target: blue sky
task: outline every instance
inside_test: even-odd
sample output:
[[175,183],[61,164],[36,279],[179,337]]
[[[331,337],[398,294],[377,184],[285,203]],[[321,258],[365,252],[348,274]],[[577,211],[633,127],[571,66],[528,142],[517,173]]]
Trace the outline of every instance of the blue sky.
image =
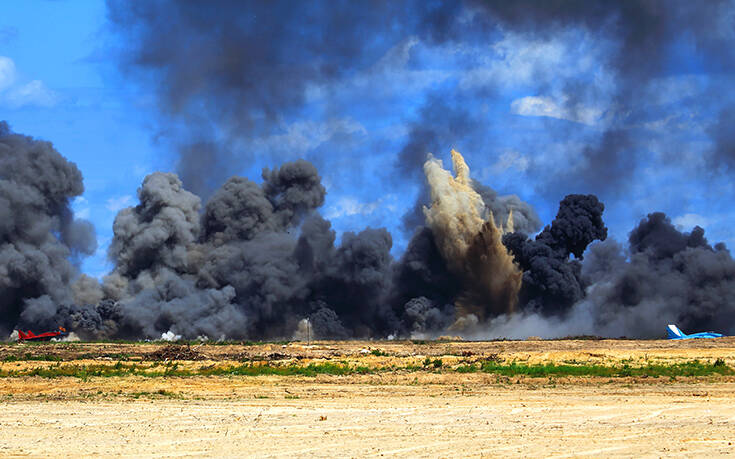
[[[690,45],[678,45],[665,75],[654,81],[634,115],[614,101],[615,76],[602,59],[610,44],[582,31],[572,30],[544,41],[532,41],[509,32],[499,33],[493,42],[464,47],[449,45],[431,46],[410,35],[390,44],[382,57],[328,87],[309,86],[304,108],[283,118],[278,131],[234,147],[249,152],[248,161],[234,164],[232,172],[259,181],[260,170],[301,156],[316,162],[329,193],[322,212],[339,232],[386,226],[394,236],[394,255],[399,256],[408,238],[400,229],[401,216],[412,206],[419,186],[396,175],[393,164],[428,94],[437,91],[453,92],[482,128],[467,136],[440,139],[443,149],[432,153],[447,160],[451,146],[463,152],[476,179],[504,194],[517,194],[534,206],[545,224],[553,218],[559,201],[568,192],[590,193],[597,190],[575,188],[575,181],[546,180],[582,166],[579,152],[609,126],[621,126],[647,141],[633,144],[627,152],[638,166],[626,187],[603,190],[599,197],[606,203],[605,217],[611,236],[623,241],[632,227],[649,212],[664,211],[685,231],[698,224],[705,228],[710,241],[735,244],[731,231],[733,186],[727,174],[707,169],[704,158],[712,145],[706,132],[720,106],[698,96],[714,87],[730,88],[729,75],[705,72]],[[136,203],[135,192],[144,176],[155,170],[174,171],[176,161],[167,138],[158,136],[156,98],[150,89],[120,74],[112,48],[124,46],[106,25],[106,7],[103,1],[25,1],[0,4],[0,116],[17,132],[52,141],[61,154],[77,164],[85,178],[85,194],[73,204],[76,214],[95,223],[100,250],[84,262],[83,271],[98,277],[112,269],[105,255],[116,211]],[[594,83],[599,95],[570,109],[566,103],[565,82],[572,78]],[[477,99],[478,90],[491,86],[492,96]]]
[[156,168],[167,168],[167,163],[152,143],[150,131],[146,129],[147,110],[141,95],[133,92],[115,73],[114,63],[101,52],[104,43],[105,5],[100,1],[59,2],[30,1],[3,3],[0,16],[0,56],[4,56],[5,68],[11,67],[0,86],[0,118],[8,121],[14,131],[53,142],[59,152],[77,165],[84,175],[85,194],[73,204],[76,214],[92,221],[97,229],[99,249],[96,255],[85,260],[83,270],[97,277],[104,274],[111,268],[106,258],[106,248],[112,235],[112,223],[117,210],[133,203],[136,190],[144,176]]

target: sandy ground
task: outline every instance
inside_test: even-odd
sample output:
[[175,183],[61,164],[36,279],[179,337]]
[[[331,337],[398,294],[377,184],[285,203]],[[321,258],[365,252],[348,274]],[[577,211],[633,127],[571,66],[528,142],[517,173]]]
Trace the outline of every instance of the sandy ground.
[[254,396],[229,399],[173,399],[25,400],[0,403],[0,455],[5,457],[98,456],[158,457],[162,456],[355,457],[399,456],[404,457],[469,457],[692,456],[709,457],[735,453],[735,395],[731,384],[644,386],[565,386],[550,388],[484,386],[464,392],[458,387],[439,385],[415,386],[395,386],[288,383],[269,383],[251,388]]
[[[122,456],[135,457],[336,457],[662,457],[711,457],[735,454],[735,383],[732,378],[657,380],[587,378],[543,380],[502,378],[495,375],[419,372],[415,373],[304,377],[223,377],[145,378],[133,376],[112,378],[0,378],[0,457]],[[530,360],[585,359],[615,361],[622,359],[735,359],[735,341],[672,342],[598,341],[408,344],[363,343],[272,346],[265,348],[198,349],[210,359],[230,361],[235,353],[251,353],[258,358],[278,352],[278,359],[323,358],[330,352],[343,358],[366,359],[414,359],[414,347],[424,355],[465,358],[496,353]],[[50,345],[44,347],[0,346],[0,354],[47,353],[60,350]],[[88,345],[76,357],[95,362],[105,351]],[[392,355],[380,357],[359,353],[368,346],[384,350]],[[143,355],[152,349],[127,349],[127,355]],[[40,364],[44,362],[9,362],[2,365]]]

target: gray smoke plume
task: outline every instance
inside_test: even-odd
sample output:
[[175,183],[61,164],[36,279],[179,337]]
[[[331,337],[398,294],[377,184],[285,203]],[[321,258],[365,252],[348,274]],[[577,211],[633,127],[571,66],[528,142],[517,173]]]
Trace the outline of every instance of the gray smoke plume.
[[450,304],[458,294],[461,286],[458,278],[450,272],[445,261],[436,244],[434,235],[430,228],[424,226],[416,230],[400,260],[393,266],[393,287],[391,304],[398,305],[402,307],[414,298],[426,297],[436,304]]
[[246,322],[246,315],[232,303],[235,293],[231,285],[220,288],[199,288],[197,275],[205,259],[206,249],[200,242],[200,199],[184,189],[178,177],[169,173],[155,173],[146,177],[138,191],[139,205],[120,210],[113,226],[114,237],[108,252],[116,268],[104,279],[103,287],[106,297],[116,302],[116,336],[157,338],[169,331],[193,338],[200,335],[216,337],[225,336],[244,336],[245,332],[239,328]]
[[[705,69],[716,72],[731,71],[735,68],[735,49],[731,46],[732,36],[729,22],[734,6],[729,0],[716,0],[702,4],[679,0],[670,1],[642,0],[619,2],[576,0],[562,2],[508,1],[497,0],[468,3],[490,17],[491,21],[512,32],[531,39],[545,40],[570,30],[581,30],[606,43],[601,65],[612,70],[615,80],[615,88],[610,96],[611,106],[624,113],[632,120],[646,115],[646,111],[658,109],[647,105],[641,106],[637,102],[645,99],[646,91],[654,90],[659,81],[668,75],[671,56],[676,54],[676,46],[681,45],[683,36],[692,45],[699,71]],[[613,122],[604,127],[599,137],[590,140],[577,159],[579,166],[566,168],[549,184],[548,189],[583,189],[609,195],[617,193],[632,181],[639,159],[630,150],[649,141],[646,134],[641,135],[630,125],[634,123]],[[572,78],[564,82],[567,109],[573,111],[582,104],[593,105],[601,97],[595,81]],[[717,167],[727,163],[727,156],[720,153],[727,150],[728,138],[715,126],[712,130],[716,145],[711,164]],[[709,98],[732,106],[733,101],[726,97],[706,95],[701,100]],[[722,111],[718,125],[726,124],[731,109]],[[722,90],[714,85],[712,91],[722,95]]]
[[735,308],[730,300],[735,292],[735,262],[723,244],[710,245],[704,237],[704,230],[696,226],[691,233],[680,232],[663,213],[651,213],[630,233],[628,251],[622,253],[619,247],[599,245],[592,247],[590,263],[585,265],[582,274],[592,284],[586,301],[593,310],[595,323],[602,331],[613,330],[633,336],[654,337],[662,335],[661,324],[676,323],[683,329],[694,331],[715,330],[728,334],[735,333]]
[[109,249],[109,254],[116,267],[113,274],[135,279],[142,274],[154,277],[165,269],[181,272],[191,271],[190,249],[198,240],[200,229],[199,210],[201,201],[197,196],[183,189],[182,183],[175,174],[157,172],[146,177],[138,191],[139,205],[121,210],[115,219],[113,227],[114,237]]
[[583,297],[574,304],[550,315],[543,309],[527,309],[514,316],[501,316],[492,320],[486,329],[476,334],[474,338],[506,337],[517,338],[532,335],[551,337],[582,335],[641,338],[664,338],[666,324],[676,324],[687,332],[711,330],[727,334],[735,334],[735,310],[729,301],[735,290],[735,261],[722,243],[711,246],[704,237],[704,229],[697,227],[690,233],[678,231],[663,213],[651,213],[630,233],[627,248],[613,240],[592,244],[575,279],[584,289]]
[[495,217],[495,221],[497,225],[501,225],[507,222],[511,213],[514,231],[530,234],[537,232],[541,227],[541,222],[534,208],[529,204],[523,201],[516,195],[500,195],[490,187],[482,184],[472,179],[471,184],[472,188],[481,196],[487,210]]
[[[556,218],[533,240],[528,239],[526,235],[520,232],[504,234],[503,242],[508,248],[523,271],[523,279],[521,295],[521,308],[528,310],[536,310],[545,314],[565,312],[584,297],[584,287],[581,277],[581,259],[588,245],[595,240],[606,240],[607,230],[602,219],[604,207],[594,195],[569,195],[562,200]],[[570,261],[570,255],[574,255],[575,259]]]
[[407,323],[411,324],[411,338],[421,338],[432,337],[439,331],[445,330],[452,325],[455,320],[455,309],[453,305],[446,305],[438,307],[429,299],[422,296],[408,301],[405,305],[405,319]]
[[[596,60],[615,83],[601,88],[595,77],[555,74],[538,63],[531,63],[537,94],[544,95],[551,87],[558,88],[560,104],[570,119],[580,119],[585,106],[596,106],[604,99],[607,120],[594,132],[578,138],[574,164],[549,172],[534,152],[529,169],[539,178],[542,192],[595,192],[605,197],[617,196],[633,178],[639,162],[652,159],[640,151],[651,138],[638,127],[645,120],[666,118],[665,106],[637,103],[658,92],[682,46],[693,55],[681,73],[711,72],[720,73],[735,70],[735,56],[729,19],[734,11],[732,1],[638,0],[624,2],[577,0],[561,2],[473,0],[450,2],[401,2],[377,1],[359,5],[342,1],[298,3],[286,1],[193,2],[172,0],[136,3],[108,0],[108,18],[112,29],[124,43],[120,56],[121,68],[137,82],[154,89],[162,116],[161,130],[175,140],[178,157],[178,172],[187,187],[204,198],[254,158],[252,140],[279,132],[287,118],[300,117],[314,93],[325,98],[328,114],[348,112],[352,104],[332,94],[332,88],[359,74],[369,74],[394,47],[409,61],[414,44],[457,50],[489,46],[506,33],[520,40],[543,42],[574,35],[594,46]],[[490,144],[483,132],[488,124],[480,111],[467,108],[471,102],[491,103],[497,81],[491,78],[477,85],[434,83],[423,92],[419,110],[402,115],[408,126],[407,140],[399,150],[396,171],[421,182],[419,167],[428,152],[444,151],[466,138]],[[711,84],[698,99],[708,110],[722,113],[709,131],[715,144],[708,163],[716,170],[729,164],[727,130],[732,104],[723,85]],[[455,70],[473,72],[483,65],[469,53],[456,53]],[[575,133],[573,123],[555,124],[549,133],[554,140],[565,141]],[[406,217],[406,230],[413,231],[421,222],[421,202]],[[531,145],[532,150],[544,150],[547,144]]]
[[[612,240],[590,245],[608,234],[601,217],[605,207],[593,195],[571,195],[562,200],[556,219],[532,240],[520,232],[506,233],[502,240],[524,273],[516,313],[486,307],[498,300],[497,291],[477,287],[489,280],[506,278],[487,259],[499,256],[493,231],[484,230],[495,221],[479,219],[495,195],[469,180],[467,165],[455,154],[458,176],[449,181],[430,160],[428,164],[436,209],[427,211],[428,227],[419,228],[398,262],[389,255],[393,239],[386,230],[369,228],[357,233],[344,233],[339,244],[330,223],[317,213],[325,192],[315,167],[304,161],[289,162],[274,170],[264,170],[262,185],[235,176],[222,185],[202,209],[199,198],[185,189],[175,174],[155,173],[146,177],[138,191],[139,204],[118,212],[109,254],[116,267],[100,284],[94,279],[77,273],[72,262],[91,248],[88,224],[74,221],[68,200],[82,191],[80,172],[47,143],[12,133],[4,123],[0,137],[0,205],[2,232],[0,284],[2,296],[2,326],[7,332],[14,327],[47,329],[63,326],[84,338],[159,338],[166,333],[191,338],[251,338],[302,337],[305,324],[312,338],[389,337],[434,337],[448,331],[476,338],[594,334],[608,336],[659,337],[666,322],[676,323],[686,330],[711,329],[733,334],[735,310],[727,301],[735,292],[735,262],[723,244],[710,245],[699,226],[690,233],[678,231],[663,213],[650,214],[630,233],[627,250]],[[442,223],[458,218],[465,223],[453,229]],[[520,215],[536,215],[521,206],[512,209]]]
[[274,207],[275,217],[282,228],[288,227],[298,223],[305,214],[321,206],[324,202],[326,191],[322,185],[316,169],[310,162],[299,160],[294,162],[286,163],[278,169],[272,171],[267,169],[263,171],[264,187],[264,193]]
[[[83,193],[82,175],[74,164],[69,162],[58,153],[50,143],[13,133],[6,122],[0,120],[0,333],[7,335],[15,325],[51,320],[60,304],[71,304],[74,296],[71,285],[79,274],[72,262],[96,250],[96,241],[91,223],[74,218],[69,201]],[[77,290],[85,290],[83,279]]]
[[[392,237],[385,229],[370,228],[338,237],[319,212],[326,192],[313,164],[298,160],[263,172],[263,184],[234,176],[261,156],[255,140],[281,133],[284,124],[297,119],[323,119],[355,108],[333,93],[345,80],[371,72],[389,50],[404,42],[421,43],[426,50],[462,50],[493,44],[506,33],[527,41],[544,41],[575,32],[598,44],[597,62],[615,83],[602,90],[593,78],[557,75],[542,68],[533,68],[538,94],[559,86],[568,119],[579,119],[585,106],[605,99],[606,121],[579,136],[571,128],[549,123],[551,141],[577,139],[575,160],[554,171],[541,170],[546,138],[532,144],[529,171],[540,178],[540,191],[621,193],[647,155],[639,152],[648,139],[636,126],[661,114],[661,105],[639,104],[668,76],[679,45],[689,45],[698,71],[729,73],[735,66],[731,29],[732,1],[548,1],[371,2],[368,7],[350,2],[197,2],[189,1],[127,2],[109,0],[109,22],[124,42],[120,66],[143,87],[153,89],[161,115],[160,130],[176,149],[178,174],[155,173],[143,180],[137,206],[122,210],[115,220],[110,256],[116,268],[100,284],[77,273],[76,264],[96,247],[90,223],[74,219],[68,201],[83,192],[80,172],[46,143],[11,133],[5,123],[0,128],[0,333],[16,326],[68,326],[88,337],[158,337],[169,332],[187,337],[269,338],[290,336],[309,317],[321,337],[432,336],[461,319],[490,336],[543,328],[550,335],[584,333],[658,337],[657,324],[664,318],[686,327],[720,328],[732,322],[732,310],[721,298],[729,298],[732,258],[723,245],[710,246],[698,228],[688,234],[677,231],[664,217],[653,214],[631,233],[627,250],[610,242],[587,245],[606,236],[601,204],[595,196],[573,195],[564,199],[556,219],[533,240],[527,238],[541,226],[531,206],[472,181],[464,184],[481,198],[472,202],[477,214],[492,213],[495,220],[472,219],[471,231],[461,231],[459,256],[447,241],[462,225],[441,225],[436,214],[425,227],[423,211],[405,219],[414,236],[399,261],[391,258]],[[466,88],[456,73],[425,87],[421,107],[394,115],[408,124],[407,138],[392,169],[410,180],[423,180],[420,169],[427,153],[460,143],[492,145],[485,132],[488,121],[477,107],[491,103],[495,78]],[[731,170],[731,96],[714,82],[700,97],[703,110],[721,114],[707,132],[713,142],[707,165],[718,172]],[[496,237],[512,212],[515,231],[502,239],[523,272],[516,314],[508,314],[516,299],[497,294],[518,289],[482,290],[488,279],[508,279],[508,263],[492,264],[505,250]],[[470,53],[457,52],[456,71],[483,67]],[[328,166],[332,157],[314,150],[304,154]],[[406,61],[421,70],[421,57],[406,50]],[[324,98],[317,111],[307,106],[312,97]],[[469,304],[482,306],[477,314],[462,311]],[[431,203],[422,194],[415,211]]]
[[[253,153],[236,146],[238,140],[250,140],[253,135],[264,136],[277,131],[284,117],[297,113],[307,99],[309,90],[337,82],[341,78],[372,66],[395,43],[416,32],[432,40],[442,40],[446,23],[458,10],[458,5],[416,2],[406,5],[381,0],[364,9],[346,1],[306,3],[282,1],[264,3],[251,1],[241,2],[222,1],[218,4],[183,1],[146,2],[135,4],[112,0],[107,2],[109,23],[126,43],[120,57],[122,70],[155,88],[166,130],[180,131],[178,172],[187,186],[200,196],[207,196],[231,175],[234,163],[241,166],[253,159]],[[392,37],[386,40],[370,40],[375,36]]]
[[392,239],[385,229],[367,229],[357,234],[345,233],[339,246],[335,246],[335,235],[329,223],[314,212],[324,203],[325,191],[315,167],[300,159],[263,172],[263,183],[259,185],[241,177],[232,177],[214,193],[200,214],[200,199],[184,189],[180,180],[173,174],[155,173],[146,177],[138,193],[139,205],[121,210],[115,221],[110,255],[117,268],[103,280],[104,296],[116,302],[117,335],[156,338],[169,331],[182,337],[211,336],[269,338],[291,336],[303,318],[312,317],[318,334],[334,332],[336,337],[386,335],[401,328],[391,308],[384,300],[390,289],[393,259],[390,254]]
[[218,246],[230,242],[240,240],[252,240],[260,231],[273,231],[273,208],[260,186],[250,180],[240,177],[232,177],[216,192],[207,203],[203,218],[203,224],[204,238]]
[[336,312],[325,306],[325,303],[318,301],[314,303],[315,311],[309,315],[309,319],[312,329],[313,337],[324,339],[342,339],[349,338],[350,334],[343,326]]

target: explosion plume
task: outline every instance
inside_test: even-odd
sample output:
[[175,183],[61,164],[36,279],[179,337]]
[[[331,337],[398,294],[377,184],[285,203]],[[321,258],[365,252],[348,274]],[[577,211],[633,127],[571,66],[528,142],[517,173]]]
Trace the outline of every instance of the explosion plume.
[[[663,213],[652,213],[630,233],[627,250],[607,237],[602,204],[594,195],[567,195],[561,202],[555,219],[532,239],[522,231],[532,225],[535,212],[516,197],[503,197],[471,179],[469,168],[460,154],[452,151],[454,176],[430,155],[424,166],[432,201],[424,210],[427,226],[417,229],[400,261],[391,257],[392,236],[382,227],[344,233],[339,243],[330,223],[318,213],[326,192],[315,166],[301,159],[264,172],[261,185],[239,176],[228,179],[206,202],[186,189],[176,174],[156,172],[145,178],[138,192],[139,203],[117,213],[109,254],[116,267],[102,281],[78,273],[75,262],[95,248],[91,224],[74,218],[68,203],[83,190],[80,172],[48,143],[10,132],[6,122],[0,125],[0,330],[9,333],[14,327],[68,328],[83,338],[127,338],[196,337],[273,339],[303,335],[305,324],[313,338],[436,336],[450,331],[477,338],[597,334],[612,336],[658,337],[658,322],[678,322],[684,328],[714,328],[732,334],[735,312],[728,300],[735,291],[735,262],[723,243],[710,245],[699,226],[690,233],[680,233]],[[494,219],[502,214],[505,225]]]
[[[432,230],[438,246],[450,270],[462,280],[462,291],[457,301],[461,316],[473,314],[480,319],[493,315],[512,312],[517,302],[521,283],[522,274],[501,240],[503,229],[496,226],[492,212],[488,212],[481,196],[472,188],[469,168],[459,152],[451,150],[454,176],[443,168],[442,162],[430,156],[423,166],[430,189],[432,206],[423,208],[428,228]],[[509,225],[512,229],[512,211],[509,215]]]

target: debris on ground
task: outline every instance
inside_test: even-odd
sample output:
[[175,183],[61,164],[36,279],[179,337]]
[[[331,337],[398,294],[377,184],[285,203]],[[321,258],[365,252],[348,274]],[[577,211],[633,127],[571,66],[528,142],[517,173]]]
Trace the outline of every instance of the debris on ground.
[[192,361],[193,360],[203,360],[208,358],[194,348],[187,344],[187,345],[171,344],[149,353],[145,356],[146,360],[161,361],[186,360]]

